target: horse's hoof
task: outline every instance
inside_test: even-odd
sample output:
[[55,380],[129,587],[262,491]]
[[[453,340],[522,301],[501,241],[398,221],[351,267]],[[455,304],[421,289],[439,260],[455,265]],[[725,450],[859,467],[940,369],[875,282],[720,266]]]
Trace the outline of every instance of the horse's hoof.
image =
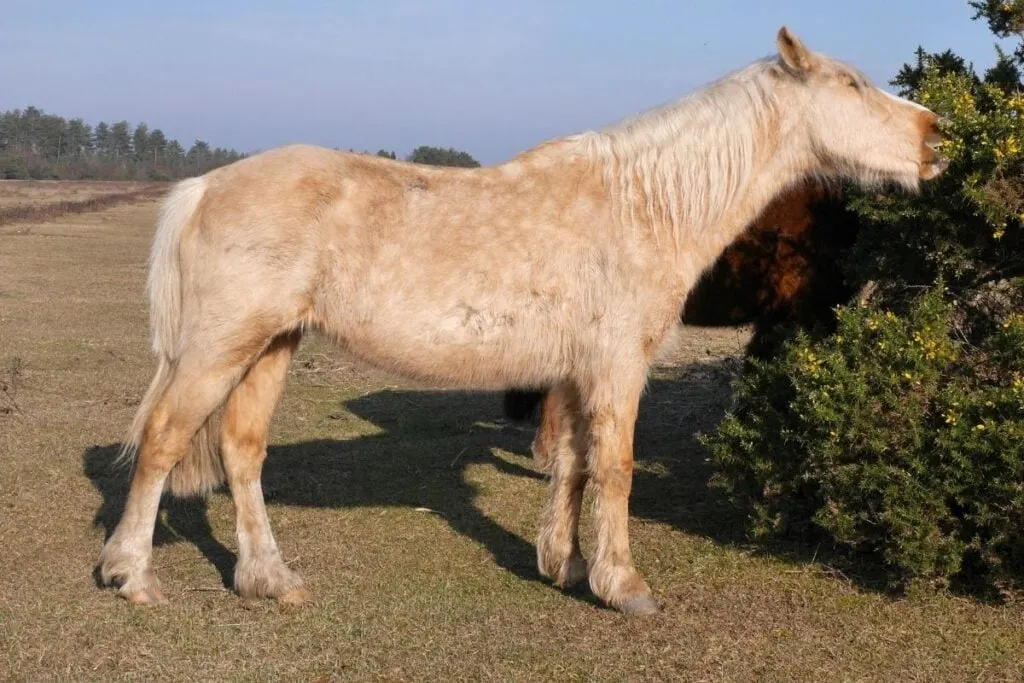
[[121,594],[131,603],[135,605],[152,606],[168,604],[170,602],[158,586],[147,586],[128,592],[121,591]]
[[161,589],[160,583],[153,569],[145,569],[140,571],[120,570],[117,564],[109,561],[103,561],[96,571],[99,575],[101,585],[115,588],[117,594],[132,604],[136,605],[149,606],[168,604],[169,601]]
[[572,555],[565,564],[559,574],[558,578],[555,582],[558,587],[564,589],[572,587],[580,583],[588,578],[588,562],[580,555]]
[[619,609],[622,613],[634,615],[656,615],[662,612],[651,594],[645,594],[630,599],[623,603]]
[[538,542],[538,571],[542,576],[551,580],[552,584],[561,589],[567,589],[588,578],[588,562],[576,550],[564,560],[552,560],[553,553],[547,552],[543,536]]
[[308,601],[311,597],[310,592],[305,588],[299,575],[291,570],[278,559],[271,561],[262,561],[252,560],[240,562],[236,568],[234,580],[236,592],[245,599],[273,598],[280,604],[297,605]]
[[311,592],[303,586],[298,586],[283,593],[276,598],[279,604],[293,606],[301,605],[309,602],[312,598]]

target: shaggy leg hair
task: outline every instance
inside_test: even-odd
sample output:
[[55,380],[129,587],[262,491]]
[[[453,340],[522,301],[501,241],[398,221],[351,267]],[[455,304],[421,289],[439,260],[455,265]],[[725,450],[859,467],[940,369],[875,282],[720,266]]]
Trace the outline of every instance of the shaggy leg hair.
[[272,415],[284,386],[289,363],[300,338],[296,333],[277,338],[249,370],[228,400],[223,419],[220,444],[227,476],[236,510],[236,530],[239,552],[234,578],[235,588],[244,597],[273,597],[284,603],[302,603],[310,598],[299,576],[286,567],[276,544],[265,508],[260,480],[263,463],[266,457],[267,434]]

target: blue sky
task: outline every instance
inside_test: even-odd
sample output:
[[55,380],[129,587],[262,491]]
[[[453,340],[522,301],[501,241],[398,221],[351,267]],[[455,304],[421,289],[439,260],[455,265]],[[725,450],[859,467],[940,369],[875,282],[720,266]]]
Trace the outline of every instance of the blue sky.
[[951,48],[983,68],[992,62],[994,40],[983,23],[973,21],[966,0],[587,0],[379,0],[347,1],[179,0],[175,2],[48,0],[3,0],[0,18],[0,110],[33,105],[67,117],[80,116],[92,123],[123,119],[160,128],[187,146],[196,138],[245,152],[296,141],[358,149],[391,148],[403,156],[419,143],[464,148],[485,164],[498,162],[545,139],[603,125],[677,97],[749,61],[773,52],[775,31],[785,23],[813,48],[854,63],[883,86],[920,43],[929,51]]

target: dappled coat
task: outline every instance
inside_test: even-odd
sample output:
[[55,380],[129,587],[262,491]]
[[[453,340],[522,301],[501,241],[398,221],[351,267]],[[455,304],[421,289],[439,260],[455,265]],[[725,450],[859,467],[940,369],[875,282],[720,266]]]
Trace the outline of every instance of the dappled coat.
[[[723,254],[700,280],[687,299],[681,315],[683,324],[706,327],[725,327],[753,324],[754,330],[746,352],[752,357],[765,358],[771,356],[781,339],[775,332],[778,325],[787,323],[809,328],[820,325],[829,330],[834,324],[834,306],[850,301],[856,291],[845,280],[838,261],[844,250],[848,249],[856,238],[858,225],[853,215],[846,209],[838,192],[831,192],[817,181],[808,181],[777,198]],[[524,421],[535,411],[543,397],[543,391],[507,391],[504,398],[506,417]]]

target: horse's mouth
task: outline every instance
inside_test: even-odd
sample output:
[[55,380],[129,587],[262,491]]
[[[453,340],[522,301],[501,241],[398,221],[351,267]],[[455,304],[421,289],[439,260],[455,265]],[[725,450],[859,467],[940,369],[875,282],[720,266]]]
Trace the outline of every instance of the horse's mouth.
[[949,162],[943,158],[936,161],[921,165],[919,174],[921,179],[926,181],[931,180],[939,176],[948,168]]
[[929,136],[922,145],[919,161],[919,177],[923,180],[931,180],[942,174],[949,167],[949,161],[938,154],[942,144],[942,138],[938,136]]

